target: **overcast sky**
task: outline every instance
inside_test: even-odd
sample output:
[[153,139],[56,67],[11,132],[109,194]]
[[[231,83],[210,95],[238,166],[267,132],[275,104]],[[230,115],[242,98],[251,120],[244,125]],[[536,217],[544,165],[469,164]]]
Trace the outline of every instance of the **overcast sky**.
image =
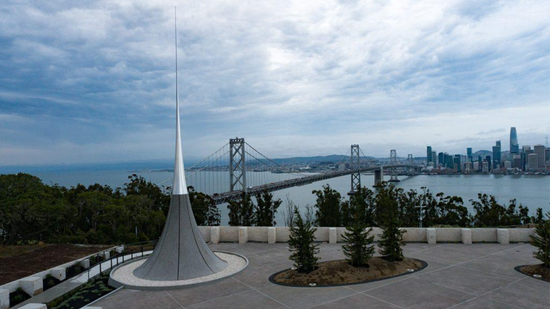
[[[257,149],[272,158],[308,155],[344,154],[352,143],[358,143],[366,155],[387,156],[394,147],[400,156],[425,156],[426,144],[438,151],[466,154],[466,147],[489,150],[496,139],[502,139],[503,150],[508,150],[509,127],[516,126],[520,145],[544,143],[550,129],[550,1],[320,1],[214,1],[178,1],[179,78],[185,156],[190,160],[207,156],[225,144],[230,137],[243,137]],[[173,158],[175,111],[174,33],[173,1],[4,1],[0,2],[0,165],[114,162]]]

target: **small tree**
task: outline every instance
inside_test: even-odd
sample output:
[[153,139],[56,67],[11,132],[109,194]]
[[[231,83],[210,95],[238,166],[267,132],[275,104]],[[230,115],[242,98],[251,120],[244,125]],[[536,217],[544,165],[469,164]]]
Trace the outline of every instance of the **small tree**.
[[377,208],[380,214],[380,222],[383,232],[379,244],[381,248],[380,252],[387,261],[400,261],[404,259],[402,248],[404,244],[402,240],[405,231],[399,229],[401,223],[399,219],[397,201],[394,188],[392,185],[388,186],[382,185],[379,190],[379,193],[377,197]]
[[299,272],[303,272],[307,273],[313,271],[315,268],[319,259],[316,255],[319,252],[318,245],[314,243],[315,238],[314,234],[316,230],[309,221],[303,219],[296,206],[294,209],[294,222],[290,228],[289,249],[292,253],[289,258],[289,259],[293,261],[295,266]]
[[546,213],[547,219],[539,221],[539,222],[535,228],[535,234],[530,236],[533,245],[539,249],[535,253],[535,257],[541,261],[546,268],[550,268],[550,212]]
[[347,230],[344,234],[343,238],[346,244],[342,246],[345,255],[348,261],[352,266],[357,267],[367,266],[370,259],[375,254],[375,249],[372,244],[374,240],[374,235],[370,236],[369,235],[373,228],[366,229],[364,225],[360,224],[355,224],[352,226],[347,228]]
[[273,200],[273,194],[268,192],[267,190],[256,195],[257,204],[254,208],[254,222],[256,226],[276,226],[275,216],[280,205],[283,201],[280,199]]

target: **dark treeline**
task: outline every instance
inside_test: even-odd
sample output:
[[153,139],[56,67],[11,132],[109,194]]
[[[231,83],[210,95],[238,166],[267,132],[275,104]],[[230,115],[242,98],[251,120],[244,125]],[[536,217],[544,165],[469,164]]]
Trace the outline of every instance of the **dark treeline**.
[[[43,241],[53,243],[77,243],[100,244],[130,243],[158,239],[163,229],[170,201],[170,195],[154,184],[137,175],[132,175],[123,187],[115,189],[97,184],[86,187],[80,184],[75,187],[68,188],[56,185],[51,186],[43,184],[40,179],[32,175],[20,173],[21,174],[0,175],[0,244],[6,245],[23,244],[36,241]],[[201,225],[219,225],[220,215],[217,208],[210,197],[189,187],[189,194],[192,201],[197,223]]]
[[[380,187],[375,190],[363,188],[355,196],[351,196],[349,200],[344,199],[339,193],[328,185],[323,186],[322,190],[312,191],[317,197],[315,207],[316,226],[327,226],[336,227],[351,226],[358,220],[367,226],[379,226],[382,221],[382,214],[388,202],[394,204],[398,210],[401,227],[419,227],[421,218],[423,226],[488,227],[522,225],[542,220],[543,216],[542,209],[538,208],[534,217],[529,216],[529,208],[519,204],[513,198],[508,205],[498,203],[494,195],[478,194],[478,200],[470,200],[474,210],[473,214],[469,213],[461,197],[453,196],[447,196],[443,193],[434,194],[429,190],[423,187],[421,192],[412,189],[408,191],[383,182]],[[354,211],[359,211],[358,218]]]
[[[0,175],[0,244],[6,245],[23,244],[31,242],[107,244],[126,243],[158,239],[162,231],[170,201],[169,193],[140,176],[132,175],[123,187],[115,189],[97,184],[86,187],[82,185],[69,188],[56,185],[46,185],[36,176],[21,174]],[[317,199],[313,207],[306,206],[306,220],[317,226],[353,226],[358,222],[367,226],[380,226],[385,207],[389,202],[399,210],[399,225],[405,227],[417,227],[420,223],[420,206],[422,205],[423,226],[478,226],[511,226],[541,221],[543,211],[539,208],[535,217],[529,217],[529,209],[511,200],[508,205],[499,204],[495,197],[480,194],[477,200],[471,200],[475,213],[470,215],[461,197],[434,194],[425,188],[421,193],[414,190],[405,191],[388,184],[374,190],[363,188],[358,195],[345,199],[336,191],[327,185],[313,192]],[[240,200],[229,203],[229,226],[273,226],[277,224],[275,218],[282,200],[273,198],[272,193],[264,192],[255,196],[243,195]],[[220,212],[211,197],[189,186],[189,193],[197,225],[220,225]],[[294,205],[289,199],[285,222],[287,226],[292,220]]]

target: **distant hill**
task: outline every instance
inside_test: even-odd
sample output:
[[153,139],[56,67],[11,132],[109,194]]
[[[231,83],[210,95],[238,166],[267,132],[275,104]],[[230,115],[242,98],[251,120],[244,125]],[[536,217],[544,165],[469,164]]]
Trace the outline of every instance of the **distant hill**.
[[[329,155],[325,156],[319,156],[303,157],[281,158],[277,159],[273,159],[274,162],[281,164],[296,164],[319,163],[328,163],[330,162],[335,163],[347,160],[350,156],[342,155]],[[371,159],[376,159],[373,157],[368,156],[362,158]]]

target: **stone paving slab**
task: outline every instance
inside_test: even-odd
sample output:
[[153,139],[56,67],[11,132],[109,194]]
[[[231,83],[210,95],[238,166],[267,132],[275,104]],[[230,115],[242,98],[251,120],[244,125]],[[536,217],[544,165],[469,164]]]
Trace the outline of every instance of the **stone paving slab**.
[[[293,264],[288,259],[288,245],[284,243],[269,244],[257,243],[238,244],[232,243],[221,243],[210,247],[215,250],[227,250],[245,255],[250,263],[247,269],[234,277],[208,285],[183,289],[153,292],[123,289],[95,304],[104,309],[135,308],[289,308],[490,308],[498,309],[503,308],[550,308],[550,284],[515,272],[513,266],[540,263],[531,256],[535,248],[528,244],[474,244],[470,245],[456,244],[442,244],[408,243],[404,248],[405,256],[422,259],[428,263],[428,267],[420,272],[376,282],[338,287],[314,288],[294,288],[275,285],[268,281],[268,277],[275,272],[289,268]],[[344,258],[340,244],[326,244],[320,244],[321,261]]]

